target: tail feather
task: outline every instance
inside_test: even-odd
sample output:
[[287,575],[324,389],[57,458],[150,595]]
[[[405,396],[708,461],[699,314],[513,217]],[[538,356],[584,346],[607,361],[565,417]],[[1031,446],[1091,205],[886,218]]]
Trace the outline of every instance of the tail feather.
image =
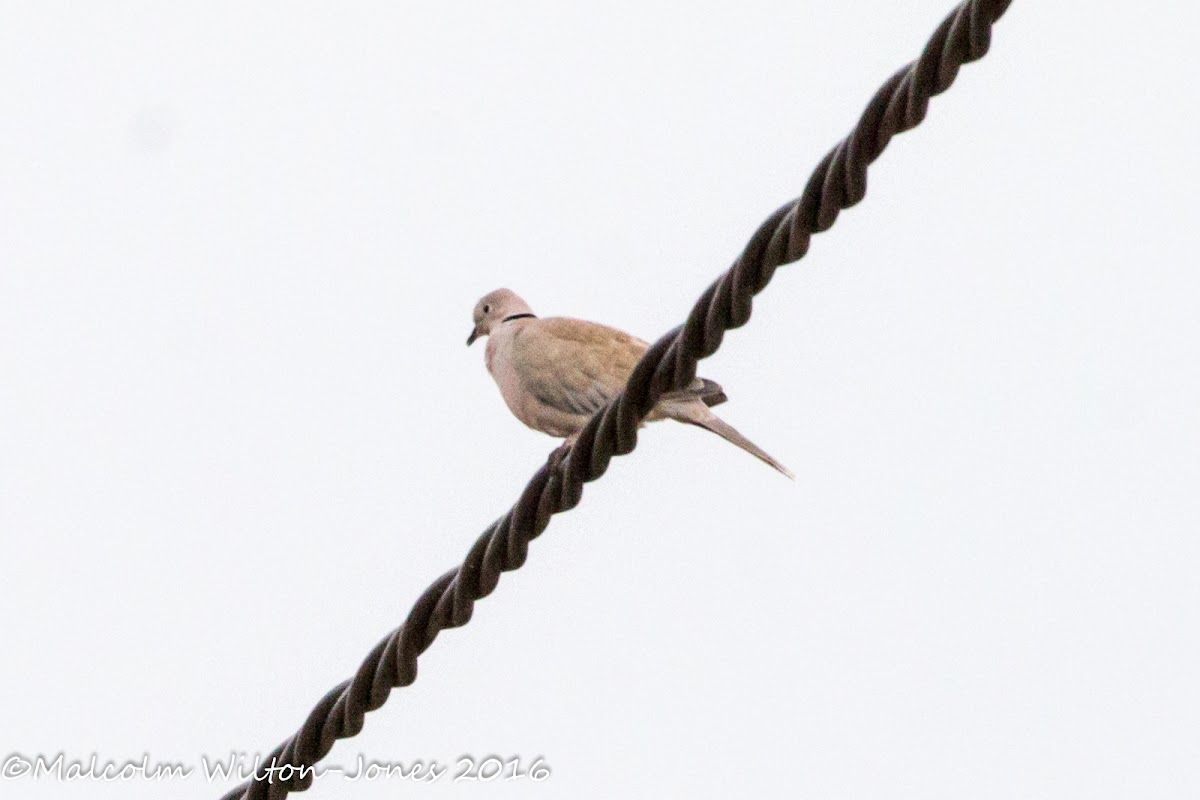
[[704,404],[689,403],[685,404],[673,404],[665,409],[670,417],[679,421],[697,425],[715,434],[751,454],[789,478],[795,480],[794,474],[787,468],[711,411]]
[[706,406],[711,407],[726,402],[728,398],[720,384],[710,379],[704,378],[696,378],[688,389],[665,394],[662,399],[665,404],[672,405],[678,405],[697,398],[703,401]]
[[727,401],[728,399],[721,386],[716,382],[706,378],[701,378],[702,385],[701,392],[701,398],[707,407],[712,407]]

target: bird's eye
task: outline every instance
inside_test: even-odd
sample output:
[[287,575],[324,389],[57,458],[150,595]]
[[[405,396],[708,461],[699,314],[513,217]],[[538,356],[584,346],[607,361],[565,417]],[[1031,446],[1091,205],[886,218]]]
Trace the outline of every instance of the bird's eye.
[[485,314],[490,313],[490,305],[485,304],[482,309],[483,313]]

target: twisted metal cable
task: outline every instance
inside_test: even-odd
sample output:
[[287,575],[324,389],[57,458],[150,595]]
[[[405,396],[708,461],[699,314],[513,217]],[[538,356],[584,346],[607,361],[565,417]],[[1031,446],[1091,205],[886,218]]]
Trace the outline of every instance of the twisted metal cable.
[[552,516],[579,504],[584,484],[603,476],[611,459],[635,449],[638,426],[664,393],[688,387],[695,376],[698,361],[716,352],[726,331],[744,325],[750,318],[753,296],[765,288],[777,267],[799,260],[807,251],[811,235],[831,228],[841,210],[859,202],[866,193],[867,167],[878,158],[894,135],[912,129],[925,118],[929,99],[950,87],[961,65],[981,58],[988,51],[992,24],[1005,12],[1012,0],[966,0],[941,22],[918,59],[894,74],[873,96],[852,132],[829,152],[815,169],[801,196],[778,209],[757,230],[738,259],[696,302],[685,324],[670,331],[650,347],[632,373],[623,392],[589,420],[572,447],[556,449],[528,483],[517,502],[477,539],[461,565],[441,576],[422,593],[405,620],[374,647],[352,678],[331,689],[317,704],[298,731],[263,760],[254,777],[226,794],[222,800],[276,800],[310,787],[315,776],[311,768],[330,751],[336,740],[360,733],[366,713],[382,707],[393,688],[407,686],[416,680],[418,659],[443,629],[460,627],[470,620],[475,602],[492,593],[502,573],[523,566],[530,541],[543,532]]

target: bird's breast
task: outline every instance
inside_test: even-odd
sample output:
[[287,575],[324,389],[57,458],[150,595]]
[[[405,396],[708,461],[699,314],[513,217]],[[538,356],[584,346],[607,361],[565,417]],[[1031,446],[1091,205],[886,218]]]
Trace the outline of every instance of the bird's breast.
[[532,426],[525,396],[512,359],[513,337],[511,332],[503,329],[489,336],[485,353],[485,363],[510,411],[521,421]]

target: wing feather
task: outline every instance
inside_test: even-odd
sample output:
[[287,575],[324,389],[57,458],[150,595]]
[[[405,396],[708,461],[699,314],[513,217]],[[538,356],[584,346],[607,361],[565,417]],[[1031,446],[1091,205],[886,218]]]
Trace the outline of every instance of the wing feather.
[[648,346],[646,342],[614,328],[596,323],[567,318],[545,318],[524,327],[514,338],[512,355],[515,368],[526,391],[544,405],[565,414],[586,418],[602,408],[624,387],[629,375]]

